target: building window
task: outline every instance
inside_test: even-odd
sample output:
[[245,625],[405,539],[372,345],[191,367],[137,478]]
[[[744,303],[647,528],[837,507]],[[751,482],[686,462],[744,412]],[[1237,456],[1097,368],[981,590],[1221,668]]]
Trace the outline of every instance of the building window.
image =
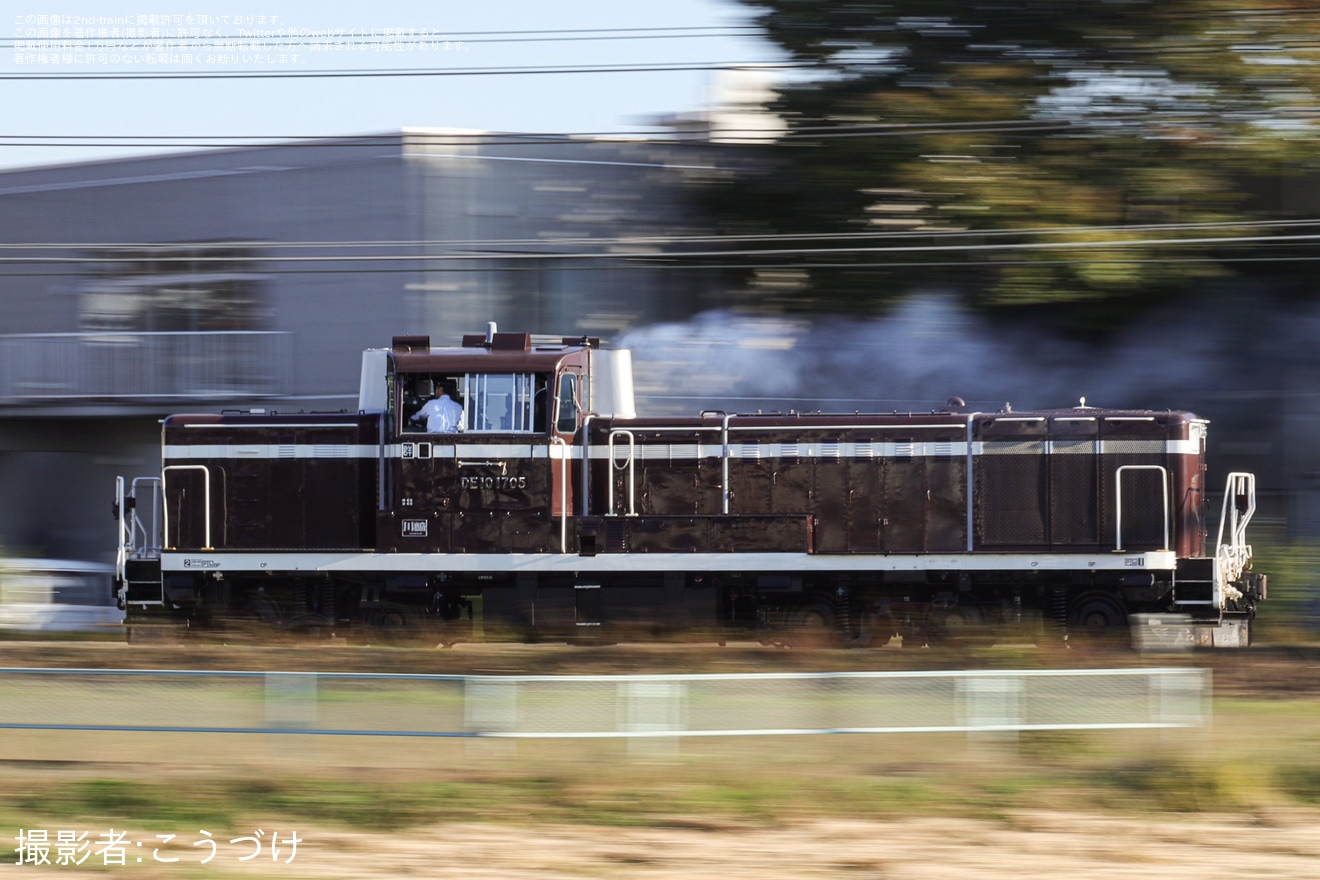
[[164,246],[157,248],[102,251],[92,255],[101,261],[95,274],[81,285],[80,326],[86,332],[134,333],[149,332],[185,333],[265,329],[269,312],[264,277],[254,272],[254,259],[247,249],[230,247]]

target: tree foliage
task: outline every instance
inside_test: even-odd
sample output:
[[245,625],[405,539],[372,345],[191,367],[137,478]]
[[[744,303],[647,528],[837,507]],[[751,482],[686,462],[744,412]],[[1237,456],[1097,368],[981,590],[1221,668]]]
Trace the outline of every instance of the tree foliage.
[[1250,195],[1252,181],[1303,170],[1315,137],[1313,119],[1320,83],[1320,13],[1313,4],[1283,0],[888,0],[740,0],[755,9],[765,34],[797,61],[812,64],[812,75],[784,83],[768,107],[787,124],[787,133],[761,152],[764,161],[720,190],[716,199],[727,232],[830,233],[830,250],[763,264],[753,282],[793,305],[873,310],[924,284],[955,284],[980,308],[1050,307],[1085,327],[1103,326],[1143,306],[1194,293],[1208,280],[1231,274],[1257,230],[1247,224],[1273,216]]

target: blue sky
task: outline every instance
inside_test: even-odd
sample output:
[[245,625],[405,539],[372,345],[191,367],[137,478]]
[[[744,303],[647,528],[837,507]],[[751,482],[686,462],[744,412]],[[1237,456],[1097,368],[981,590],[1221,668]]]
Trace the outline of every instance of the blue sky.
[[[749,10],[731,0],[667,0],[662,4],[600,0],[492,0],[460,3],[413,0],[240,0],[140,0],[87,3],[76,0],[16,0],[0,22],[0,74],[131,74],[191,71],[292,73],[323,69],[420,67],[454,69],[722,62],[770,62],[781,60],[769,43],[753,33],[741,35],[732,27],[749,23]],[[0,167],[29,166],[162,151],[160,147],[15,145],[13,137],[124,137],[312,136],[391,131],[406,127],[448,127],[505,131],[620,132],[639,130],[656,117],[699,109],[710,100],[714,75],[707,71],[367,78],[139,79],[6,80],[0,87],[6,99]],[[620,39],[620,35],[584,34],[602,28],[718,28],[719,35],[696,38]],[[364,35],[383,36],[388,30],[410,34],[405,51],[389,51],[363,42]],[[282,33],[332,35],[334,48],[314,53],[304,37],[287,46],[276,45]],[[609,39],[565,39],[565,33],[507,38],[526,31],[560,31]],[[110,47],[77,41],[103,38],[106,30],[122,39]],[[33,41],[57,27],[61,47]],[[503,41],[485,42],[473,32],[495,32]],[[254,30],[266,35],[252,50]]]

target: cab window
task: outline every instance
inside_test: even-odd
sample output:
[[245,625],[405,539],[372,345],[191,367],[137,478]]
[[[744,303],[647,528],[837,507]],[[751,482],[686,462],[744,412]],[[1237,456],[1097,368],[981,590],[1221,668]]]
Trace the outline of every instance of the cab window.
[[464,376],[438,373],[417,373],[413,374],[400,374],[397,378],[400,406],[399,423],[404,433],[426,433],[428,420],[419,412],[439,391],[443,391],[462,407],[466,404],[462,392]]
[[417,418],[420,409],[442,388],[463,410],[458,430],[465,432],[518,434],[542,433],[546,431],[546,394],[549,377],[543,374],[521,373],[516,374],[478,373],[420,373],[399,375],[402,429],[406,432],[422,432],[426,430],[425,420]]
[[464,377],[462,388],[465,405],[464,429],[469,432],[530,433],[536,430],[535,419],[535,396],[536,384],[534,374],[469,374]]
[[560,376],[557,403],[556,432],[564,434],[571,434],[577,431],[578,418],[577,375],[569,373]]

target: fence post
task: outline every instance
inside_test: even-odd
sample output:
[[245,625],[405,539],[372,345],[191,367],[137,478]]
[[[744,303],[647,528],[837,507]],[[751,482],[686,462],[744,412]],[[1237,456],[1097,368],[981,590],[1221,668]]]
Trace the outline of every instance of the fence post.
[[[619,683],[618,695],[620,710],[620,728],[627,733],[668,733],[685,729],[684,721],[687,686],[685,681],[625,680]],[[628,741],[628,752],[631,757],[653,759],[678,757],[680,749],[680,736],[629,736]]]
[[1017,728],[1022,724],[1022,682],[1020,678],[988,677],[973,675],[960,679],[961,705],[965,725],[968,729],[969,744],[986,743],[1008,743],[1016,746],[1018,738]]
[[1209,701],[1206,696],[1210,691],[1208,680],[1211,674],[1210,670],[1166,670],[1150,676],[1150,713],[1152,722],[1178,727],[1209,727],[1211,710]]
[[265,713],[267,726],[274,729],[314,730],[317,725],[318,715],[317,697],[318,685],[316,673],[267,673],[265,677]]
[[[281,731],[300,730],[314,733],[318,723],[318,682],[316,673],[272,673],[265,674],[265,723],[269,729]],[[279,755],[304,754],[315,749],[314,738],[299,736],[289,736],[282,733],[268,735],[268,747]]]
[[[517,732],[518,727],[518,715],[519,683],[514,680],[482,680],[469,678],[464,680],[464,731],[472,734],[507,733]],[[516,751],[516,740],[509,739],[497,744],[492,740],[475,737],[467,740],[467,751],[483,754],[497,753],[503,755]]]

